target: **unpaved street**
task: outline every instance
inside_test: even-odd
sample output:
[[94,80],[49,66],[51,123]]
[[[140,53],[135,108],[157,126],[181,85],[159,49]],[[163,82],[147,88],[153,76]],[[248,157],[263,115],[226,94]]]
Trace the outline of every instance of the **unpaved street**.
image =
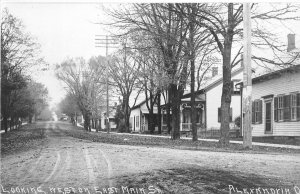
[[[73,138],[66,135],[63,131],[68,129],[64,129],[60,123],[50,122],[38,123],[40,128],[46,128],[46,138],[39,147],[27,151],[9,155],[2,157],[1,170],[1,190],[4,194],[5,191],[12,193],[11,188],[21,187],[25,193],[43,191],[46,193],[63,193],[57,188],[71,188],[64,193],[72,193],[72,187],[75,193],[80,193],[79,188],[88,188],[89,191],[82,189],[82,192],[91,193],[96,193],[98,187],[99,189],[98,193],[105,193],[103,188],[114,187],[119,188],[132,186],[130,185],[119,185],[123,184],[121,180],[143,177],[147,179],[146,173],[158,173],[162,170],[175,169],[196,169],[192,171],[201,173],[201,169],[212,169],[230,173],[236,175],[254,175],[268,179],[268,181],[279,180],[291,186],[300,186],[300,158],[299,154],[260,154],[217,152],[184,150],[154,147],[119,145],[99,143]],[[159,193],[159,187],[154,180],[149,181],[148,190]],[[226,184],[222,190],[229,190]],[[25,190],[29,188],[35,188],[35,191]],[[139,193],[138,190],[132,190],[131,193]],[[139,180],[146,184],[148,180]],[[185,184],[184,180],[181,184]]]

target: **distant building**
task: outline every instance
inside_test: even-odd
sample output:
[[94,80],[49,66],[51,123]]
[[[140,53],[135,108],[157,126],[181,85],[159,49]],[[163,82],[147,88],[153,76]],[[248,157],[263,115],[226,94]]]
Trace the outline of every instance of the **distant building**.
[[[116,107],[117,106],[110,106],[109,109],[109,120],[110,128],[112,129],[116,129],[117,126],[115,121]],[[106,127],[107,120],[106,119],[106,111],[102,113],[101,116],[101,129],[105,129]]]
[[[148,131],[148,130],[149,111],[146,105],[146,101],[145,100],[143,101],[131,108],[130,121],[130,131],[135,132],[144,132]],[[158,111],[157,110],[157,105],[154,105],[154,109],[153,111],[154,117],[157,116]],[[156,122],[155,121],[156,131],[157,129],[157,120],[155,120]]]

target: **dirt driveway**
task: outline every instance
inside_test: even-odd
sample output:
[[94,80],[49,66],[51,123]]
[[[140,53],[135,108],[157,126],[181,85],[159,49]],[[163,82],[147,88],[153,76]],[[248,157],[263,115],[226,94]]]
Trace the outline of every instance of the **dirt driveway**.
[[[41,123],[39,127],[46,128],[46,138],[39,147],[27,151],[1,157],[1,193],[119,193],[215,193],[231,193],[238,192],[237,188],[248,187],[267,187],[271,185],[277,188],[289,187],[291,193],[297,193],[297,189],[300,185],[300,154],[259,154],[237,153],[182,150],[154,147],[106,144],[73,138],[65,135],[63,125],[53,122]],[[212,182],[219,182],[216,190],[210,190],[205,187]],[[214,178],[206,179],[214,174]],[[230,183],[225,181],[231,178]],[[254,182],[260,180],[263,182]]]

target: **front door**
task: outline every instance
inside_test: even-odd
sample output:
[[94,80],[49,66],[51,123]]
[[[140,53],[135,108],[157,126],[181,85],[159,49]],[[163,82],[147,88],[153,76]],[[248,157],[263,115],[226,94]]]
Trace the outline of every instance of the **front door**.
[[265,104],[265,133],[272,133],[272,101],[266,101]]

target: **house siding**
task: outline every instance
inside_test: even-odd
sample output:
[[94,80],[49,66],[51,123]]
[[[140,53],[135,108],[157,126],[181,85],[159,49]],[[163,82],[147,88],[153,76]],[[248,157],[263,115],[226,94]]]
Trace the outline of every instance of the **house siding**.
[[[262,100],[263,104],[262,115],[262,124],[252,124],[253,129],[252,134],[254,136],[300,136],[300,121],[278,122],[274,122],[274,98],[278,95],[287,95],[294,92],[300,92],[300,72],[291,74],[291,73],[284,74],[280,77],[265,81],[253,84],[252,93],[252,100],[256,100],[258,99]],[[271,114],[273,133],[267,134],[265,132],[265,109],[266,111],[265,103],[266,99],[261,98],[268,95],[275,95],[272,99],[272,116]]]
[[[132,122],[132,131],[135,132],[140,132],[141,126],[141,113],[140,108],[136,108],[136,109],[131,110],[130,119]],[[139,124],[140,125],[136,126],[136,121],[137,123],[136,119],[139,119]]]
[[[116,127],[117,127],[115,122],[110,120],[112,119],[111,117],[109,122],[110,126],[111,129],[116,129]],[[101,120],[101,129],[106,129],[105,121],[105,117],[102,117]]]
[[[222,86],[223,88],[222,84],[220,84],[215,87],[208,91],[207,90],[206,97],[206,104],[207,124],[206,122],[207,129],[219,129],[220,127],[220,122],[218,122],[218,110],[221,106]],[[231,100],[232,116],[232,121],[230,125],[231,128],[235,127],[234,126],[234,119],[239,116],[240,116],[241,104],[241,99],[240,95],[233,95]],[[232,77],[232,79],[241,80],[242,80],[242,72]]]

